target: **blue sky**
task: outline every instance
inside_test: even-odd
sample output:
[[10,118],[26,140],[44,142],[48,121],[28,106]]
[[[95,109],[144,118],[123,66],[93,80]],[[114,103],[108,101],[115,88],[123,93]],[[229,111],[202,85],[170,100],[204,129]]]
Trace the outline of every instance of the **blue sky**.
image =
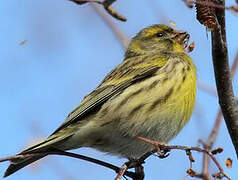
[[[0,157],[12,155],[18,152],[23,148],[36,140],[46,137],[60,125],[71,110],[81,101],[83,97],[95,88],[109,71],[123,60],[124,49],[111,30],[89,5],[78,6],[66,0],[34,0],[9,0],[0,2],[0,56],[0,111],[1,115],[0,146]],[[177,23],[177,29],[187,30],[191,36],[191,40],[195,41],[195,49],[190,55],[197,67],[198,80],[215,88],[211,55],[211,47],[210,34],[196,19],[195,9],[188,9],[182,1],[155,1],[119,0],[112,6],[127,18],[128,22],[121,22],[112,18],[113,22],[129,37],[133,37],[139,30],[149,25],[161,23],[169,24],[169,20]],[[35,165],[24,169],[9,177],[8,180],[23,179],[82,179],[86,180],[95,179],[114,179],[115,173],[111,170],[83,161],[66,157],[52,156],[46,158]],[[206,140],[214,122],[218,109],[218,99],[198,89],[196,107],[191,120],[178,136],[169,143],[191,146],[196,146],[198,139]],[[182,179],[190,165],[184,152],[173,151],[168,158],[162,160],[152,156],[146,162],[145,166],[146,180],[159,179]],[[225,149],[223,154],[217,156],[219,161],[229,175],[235,179],[238,175],[236,170],[238,163],[225,125],[223,121],[215,146],[221,146]],[[230,63],[232,63],[238,49],[238,38],[237,34],[238,24],[238,17],[227,11],[227,35]],[[75,152],[103,160],[119,166],[126,160],[103,154],[91,149],[83,148],[73,151]],[[201,164],[202,154],[194,153],[195,161],[194,170],[201,170]],[[227,157],[233,159],[233,168],[226,169],[224,162]],[[237,72],[234,81],[234,91],[237,96],[238,82]],[[0,163],[0,174],[4,173],[8,163]],[[216,167],[212,163],[210,172],[216,172]],[[24,45],[19,45],[23,40],[27,40]],[[231,5],[236,2],[226,1]]]

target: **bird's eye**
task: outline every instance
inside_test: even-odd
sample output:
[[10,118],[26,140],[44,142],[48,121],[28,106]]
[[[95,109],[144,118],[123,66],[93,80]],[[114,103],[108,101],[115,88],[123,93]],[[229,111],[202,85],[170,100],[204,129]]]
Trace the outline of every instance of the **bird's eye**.
[[164,34],[160,32],[155,35],[158,37],[163,37],[164,35]]

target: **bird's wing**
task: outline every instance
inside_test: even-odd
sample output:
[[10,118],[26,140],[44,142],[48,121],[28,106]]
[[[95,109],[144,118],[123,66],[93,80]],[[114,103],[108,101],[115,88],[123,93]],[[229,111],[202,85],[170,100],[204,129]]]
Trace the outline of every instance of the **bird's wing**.
[[[113,71],[105,78],[103,82],[98,88],[88,95],[76,109],[68,115],[68,116],[61,126],[50,136],[48,138],[41,141],[21,152],[20,154],[32,154],[32,156],[26,157],[23,156],[22,159],[18,159],[18,162],[11,161],[11,163],[5,173],[4,177],[8,176],[29,164],[45,156],[45,154],[41,155],[33,154],[35,153],[43,151],[51,147],[52,144],[59,142],[64,140],[72,135],[71,133],[63,135],[57,136],[56,133],[71,124],[79,122],[81,120],[91,112],[94,111],[109,99],[114,96],[120,93],[129,86],[140,81],[142,81],[147,78],[152,76],[161,67],[157,65],[152,65],[145,68],[135,68],[133,72],[124,73],[124,80],[118,84],[114,83],[110,84],[111,80],[108,76],[112,75]],[[132,76],[133,73],[133,78]],[[129,79],[128,77],[129,74]]]
[[89,94],[68,116],[64,122],[55,130],[53,134],[54,134],[64,128],[71,124],[79,122],[82,118],[86,116],[91,112],[95,110],[99,107],[109,99],[114,96],[121,93],[122,91],[131,85],[135,83],[151,76],[161,67],[157,65],[153,65],[153,66],[145,68],[142,68],[135,73],[134,77],[127,79],[123,81],[118,84],[110,85],[100,86]]

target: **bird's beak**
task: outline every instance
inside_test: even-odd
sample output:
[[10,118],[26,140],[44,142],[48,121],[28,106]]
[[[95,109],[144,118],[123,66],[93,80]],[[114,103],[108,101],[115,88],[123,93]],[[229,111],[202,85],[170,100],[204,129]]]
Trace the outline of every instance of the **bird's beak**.
[[183,46],[185,49],[188,45],[188,41],[189,43],[190,36],[187,32],[183,31],[176,31],[174,34],[173,39]]

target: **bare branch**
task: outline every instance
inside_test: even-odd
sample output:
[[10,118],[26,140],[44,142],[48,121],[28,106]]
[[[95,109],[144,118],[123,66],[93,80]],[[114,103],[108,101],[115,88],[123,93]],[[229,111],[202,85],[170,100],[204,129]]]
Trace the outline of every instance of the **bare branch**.
[[[188,156],[190,161],[191,161],[191,159],[189,155],[188,151],[195,151],[204,153],[208,155],[213,161],[219,170],[220,171],[212,176],[217,176],[219,175],[225,177],[229,180],[231,180],[231,178],[226,174],[221,166],[218,162],[213,153],[211,153],[213,152],[206,149],[204,149],[197,147],[189,147],[178,145],[167,145],[163,143],[155,141],[142,137],[138,136],[137,139],[138,139],[145,142],[150,144],[154,146],[157,150],[158,151],[167,151],[167,152],[171,150],[181,150],[185,151]],[[154,149],[153,152],[155,151]]]
[[197,83],[199,89],[201,89],[201,90],[206,92],[211,95],[217,97],[217,93],[216,89],[215,89],[211,86],[207,84],[203,83],[205,82],[199,81]]
[[[217,118],[216,119],[212,130],[208,139],[206,143],[203,143],[205,149],[206,148],[208,149],[206,150],[211,150],[216,139],[221,122],[222,118],[222,112],[220,108],[217,114]],[[202,178],[205,180],[209,180],[209,169],[208,171],[209,165],[209,158],[207,154],[204,154],[203,159],[203,163]],[[233,62],[231,69],[231,74],[232,78],[233,78],[238,66],[238,51],[237,54]],[[210,90],[209,88],[208,90]]]
[[101,8],[97,7],[95,4],[91,3],[91,5],[99,16],[102,17],[102,18],[106,24],[107,24],[118,39],[119,41],[122,45],[125,50],[127,48],[129,44],[129,40],[127,36],[122,32],[123,31],[119,29],[108,16],[106,16],[104,12],[103,12]]
[[68,0],[71,1],[79,5],[81,5],[87,3],[95,3],[103,5],[104,8],[110,15],[118,20],[122,21],[126,21],[127,20],[126,17],[125,17],[117,12],[116,10],[111,7],[112,3],[113,3],[117,0],[106,0],[102,1],[94,0]]
[[[108,168],[113,170],[117,173],[119,172],[120,168],[109,163],[92,158],[78,154],[73,153],[59,150],[53,150],[51,151],[47,151],[47,153],[43,152],[44,153],[25,154],[15,155],[16,156],[11,156],[4,158],[0,159],[0,162],[9,161],[16,161],[20,159],[36,155],[61,155],[75,158],[83,160],[97,164]],[[131,178],[135,178],[137,177],[135,173],[127,171],[125,171],[124,174],[125,175]]]
[[117,19],[122,21],[126,21],[127,20],[126,17],[125,17],[117,12],[116,10],[111,7],[111,4],[116,0],[105,0],[103,3],[105,10],[113,17]]
[[[214,70],[219,100],[219,104],[220,104],[225,121],[229,132],[234,146],[237,154],[238,156],[238,110],[237,103],[236,103],[233,91],[231,78],[231,74],[228,62],[227,47],[226,39],[225,20],[225,10],[223,9],[216,9],[215,12],[219,25],[219,29],[217,30],[212,31],[212,50]],[[224,5],[225,1],[221,0],[221,5],[225,6]]]

